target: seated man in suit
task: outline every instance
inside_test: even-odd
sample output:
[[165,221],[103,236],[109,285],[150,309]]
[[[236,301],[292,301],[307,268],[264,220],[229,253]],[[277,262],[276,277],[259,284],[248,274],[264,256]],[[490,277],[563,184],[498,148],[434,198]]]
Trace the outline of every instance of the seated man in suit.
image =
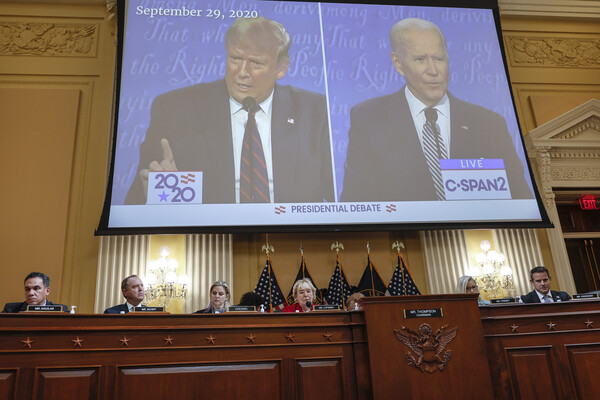
[[395,24],[390,33],[391,49],[391,60],[396,71],[405,78],[406,85],[395,93],[367,100],[352,108],[342,196],[340,201],[419,201],[446,200],[440,164],[440,159],[503,159],[512,199],[533,199],[533,193],[525,179],[523,163],[518,156],[504,119],[501,115],[485,108],[456,98],[448,90],[450,73],[446,39],[438,26],[429,21],[416,18],[406,18]]
[[104,312],[104,314],[126,314],[133,310],[133,308],[141,305],[145,295],[143,281],[136,275],[131,275],[123,279],[121,286],[122,293],[126,300],[126,303],[107,308]]
[[530,277],[530,281],[534,288],[534,290],[527,294],[520,296],[520,302],[525,303],[543,303],[567,301],[571,299],[571,298],[566,292],[550,290],[551,284],[551,278],[548,269],[543,266],[537,266],[531,270]]
[[285,76],[290,65],[288,50],[291,45],[291,37],[280,23],[262,17],[254,18],[238,18],[229,28],[225,36],[226,64],[224,79],[177,89],[157,96],[152,103],[150,124],[140,148],[139,174],[130,187],[125,204],[146,204],[149,171],[202,171],[202,203],[217,203],[321,202],[334,200],[333,179],[326,100],[323,95],[290,86],[278,85],[277,81]]
[[68,312],[68,308],[64,305],[60,304],[54,304],[46,299],[50,292],[50,278],[45,274],[38,272],[32,272],[24,279],[25,297],[25,301],[16,303],[7,303],[4,307],[2,313],[16,313],[26,311],[28,305],[38,305],[42,306],[49,305],[47,306],[54,305],[61,306],[62,311]]

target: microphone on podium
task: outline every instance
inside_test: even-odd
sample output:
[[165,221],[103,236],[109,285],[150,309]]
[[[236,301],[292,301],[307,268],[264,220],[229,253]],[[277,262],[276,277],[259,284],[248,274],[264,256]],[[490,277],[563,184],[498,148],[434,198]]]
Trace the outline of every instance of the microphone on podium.
[[312,309],[312,303],[310,300],[306,302],[306,304],[307,308]]

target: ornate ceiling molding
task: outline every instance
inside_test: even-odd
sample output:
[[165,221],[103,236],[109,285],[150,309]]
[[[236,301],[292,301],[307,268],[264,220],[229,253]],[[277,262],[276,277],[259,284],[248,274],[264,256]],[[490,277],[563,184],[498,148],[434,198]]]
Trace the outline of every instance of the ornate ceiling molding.
[[535,18],[551,18],[591,20],[596,20],[600,19],[600,2],[596,1],[574,0],[499,0],[500,16],[515,16]]
[[596,68],[600,68],[600,38],[579,38],[567,37],[529,36],[518,35],[520,36],[505,35],[505,42],[509,57],[513,66],[534,66],[557,67]]
[[48,56],[64,56],[91,57],[96,56],[98,37],[98,24],[73,24],[51,23],[23,22],[0,20],[0,37],[5,37],[0,42],[0,55],[7,55],[18,56],[25,55]]

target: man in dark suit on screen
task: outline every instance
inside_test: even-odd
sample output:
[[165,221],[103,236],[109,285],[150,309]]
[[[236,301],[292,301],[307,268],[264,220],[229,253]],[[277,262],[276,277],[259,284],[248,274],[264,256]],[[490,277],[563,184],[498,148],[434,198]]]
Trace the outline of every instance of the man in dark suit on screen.
[[555,291],[550,289],[551,285],[551,278],[548,269],[543,266],[537,266],[530,271],[530,281],[534,288],[534,290],[520,297],[520,302],[525,303],[546,303],[566,301],[570,300],[572,298],[566,292],[560,291]]
[[[148,181],[148,171],[203,171],[203,203],[310,202],[334,201],[334,195],[328,119],[325,96],[293,87],[276,84],[286,73],[290,64],[288,50],[291,44],[290,36],[281,24],[263,17],[237,19],[228,30],[225,39],[227,54],[225,79],[184,88],[160,95],[153,101],[150,125],[140,149],[140,174],[131,186],[126,200],[126,204],[145,204]],[[249,176],[245,169],[249,162],[245,155],[246,131],[248,126],[255,126],[261,139],[255,139],[253,143],[260,151],[258,177]],[[264,185],[259,196],[248,192],[247,185],[251,180],[253,187]]]
[[60,304],[55,304],[46,299],[50,292],[50,278],[45,274],[38,272],[32,272],[24,279],[25,298],[25,302],[7,303],[4,307],[2,313],[15,313],[27,311],[27,305],[52,306],[61,306],[62,311],[68,312],[68,308],[64,305]]
[[512,198],[533,198],[533,194],[525,179],[523,165],[518,157],[503,116],[482,107],[459,100],[447,91],[449,80],[449,64],[445,37],[433,22],[409,17],[396,23],[390,33],[393,64],[398,73],[405,77],[406,86],[396,93],[368,100],[352,108],[342,201],[400,201],[445,200],[439,163],[439,159],[503,159]]
[[142,280],[136,275],[131,275],[125,278],[124,278],[121,284],[121,291],[126,300],[126,303],[117,305],[106,309],[103,314],[125,314],[133,311],[134,307],[141,306],[143,300],[145,295],[144,286]]

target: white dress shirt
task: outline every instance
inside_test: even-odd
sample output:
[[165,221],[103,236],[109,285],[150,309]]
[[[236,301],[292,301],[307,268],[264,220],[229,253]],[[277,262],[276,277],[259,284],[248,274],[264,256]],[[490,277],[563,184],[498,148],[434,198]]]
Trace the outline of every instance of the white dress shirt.
[[[443,142],[447,151],[448,156],[451,157],[450,146],[451,133],[450,130],[450,107],[448,95],[446,93],[443,98],[433,107],[438,112],[438,118],[436,122]],[[424,147],[423,138],[423,127],[426,121],[424,110],[429,107],[414,96],[406,85],[405,94],[422,148]]]
[[[255,119],[263,147],[268,176],[270,201],[274,203],[273,168],[271,138],[271,129],[272,109],[273,91],[266,100],[259,104],[260,110],[256,112]],[[240,170],[243,141],[245,130],[245,126],[248,116],[248,112],[243,109],[242,105],[230,97],[230,105],[234,162],[235,180],[235,191],[236,203],[240,203]]]

